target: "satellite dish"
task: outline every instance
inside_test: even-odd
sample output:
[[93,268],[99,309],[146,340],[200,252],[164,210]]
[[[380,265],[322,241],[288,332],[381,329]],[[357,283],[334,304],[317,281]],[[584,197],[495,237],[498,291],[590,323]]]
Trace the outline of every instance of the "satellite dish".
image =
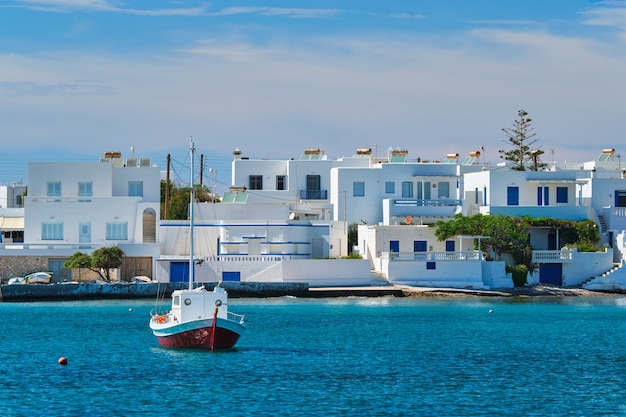
[[289,215],[289,220],[294,220],[296,218],[296,214],[293,212],[292,211]]

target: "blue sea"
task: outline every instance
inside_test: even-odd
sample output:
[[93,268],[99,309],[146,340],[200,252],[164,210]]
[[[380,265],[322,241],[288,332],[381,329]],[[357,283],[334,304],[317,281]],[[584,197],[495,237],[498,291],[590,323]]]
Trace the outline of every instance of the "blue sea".
[[[0,303],[0,317],[3,323],[0,341],[0,416],[346,416],[626,416],[626,297],[614,297],[418,299],[399,298],[277,299],[230,299],[230,311],[247,314],[248,328],[234,350],[217,352],[170,350],[159,347],[147,324],[154,302],[142,300],[36,303]],[[62,355],[69,361],[65,367],[57,363]]]

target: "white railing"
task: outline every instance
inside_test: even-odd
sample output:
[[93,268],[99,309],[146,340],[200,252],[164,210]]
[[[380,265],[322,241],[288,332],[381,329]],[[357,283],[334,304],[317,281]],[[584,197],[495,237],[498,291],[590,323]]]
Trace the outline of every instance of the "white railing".
[[28,244],[22,243],[7,243],[5,244],[0,244],[0,250],[40,250],[63,249],[96,249],[104,246],[104,244],[94,243],[70,243],[66,244],[62,243],[32,243]]
[[457,261],[478,260],[482,259],[482,253],[479,251],[464,251],[462,252],[383,252],[383,258],[387,258],[391,261],[416,261],[420,262],[435,261]]
[[554,263],[569,262],[573,261],[573,250],[534,250],[532,254],[532,263]]
[[611,215],[614,217],[626,217],[626,208],[620,207],[615,207],[617,208],[613,208]]
[[234,255],[209,256],[204,259],[208,262],[279,262],[285,259],[291,259],[291,255],[280,256],[278,255],[258,256],[254,256],[238,255],[232,254]]
[[233,313],[229,311],[227,314],[227,318],[230,320],[238,322],[242,324],[245,322],[245,316],[246,315],[242,314]]

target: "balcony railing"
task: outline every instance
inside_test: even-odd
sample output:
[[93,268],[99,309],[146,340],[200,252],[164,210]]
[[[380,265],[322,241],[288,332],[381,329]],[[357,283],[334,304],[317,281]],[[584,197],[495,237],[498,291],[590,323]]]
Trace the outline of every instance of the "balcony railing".
[[421,199],[417,200],[413,199],[398,199],[393,201],[393,206],[404,207],[432,206],[458,206],[462,205],[462,200],[458,199]]
[[328,190],[300,190],[299,195],[300,193],[300,199],[303,200],[326,200],[328,197]]
[[573,250],[534,250],[532,253],[532,263],[554,263],[573,262]]
[[384,252],[382,257],[387,257],[391,261],[416,261],[420,262],[435,261],[455,261],[478,260],[482,259],[482,253],[479,251],[464,251],[462,252]]

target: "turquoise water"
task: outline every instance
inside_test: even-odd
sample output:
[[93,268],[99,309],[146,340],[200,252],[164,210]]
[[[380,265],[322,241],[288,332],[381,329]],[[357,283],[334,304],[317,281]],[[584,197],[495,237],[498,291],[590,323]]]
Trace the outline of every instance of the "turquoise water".
[[[0,303],[0,317],[4,323],[0,343],[0,416],[206,416],[274,416],[343,415],[366,416],[498,416],[626,415],[626,297],[574,298],[557,299],[437,299],[352,298],[323,300],[279,299],[232,299],[229,308],[248,317],[248,329],[234,350],[226,352],[177,351],[160,348],[148,328],[148,319],[153,303],[144,301],[119,301],[47,303]],[[60,356],[68,358],[68,366],[57,365]]]

